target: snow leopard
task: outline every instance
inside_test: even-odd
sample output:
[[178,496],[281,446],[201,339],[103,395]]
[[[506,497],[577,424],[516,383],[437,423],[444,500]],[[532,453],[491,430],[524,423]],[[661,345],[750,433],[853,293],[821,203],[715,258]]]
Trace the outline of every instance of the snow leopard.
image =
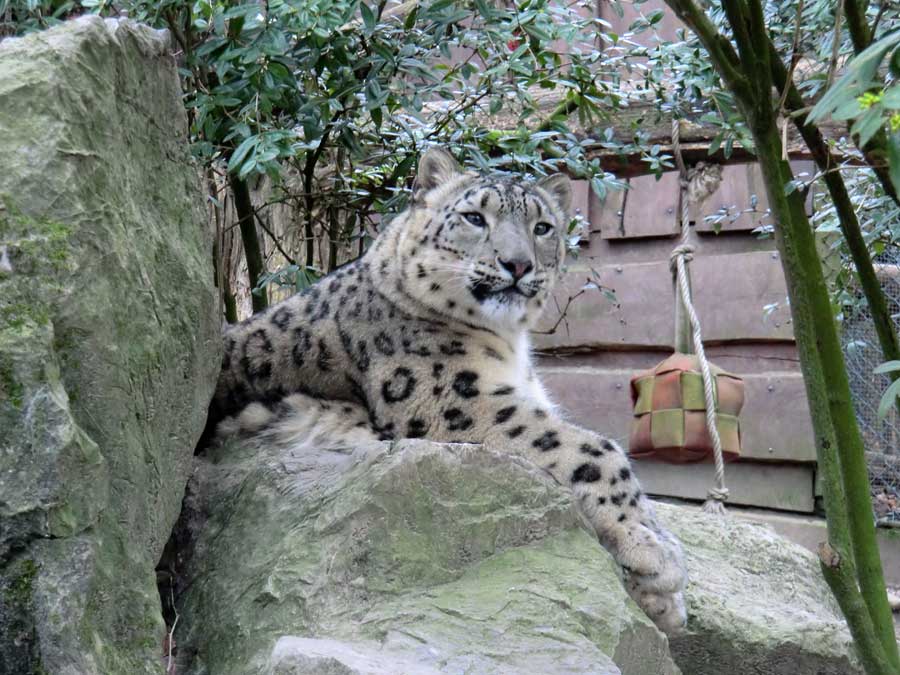
[[529,333],[543,312],[563,267],[572,190],[569,178],[562,173],[536,180],[497,174],[486,175],[464,170],[448,151],[434,147],[421,156],[408,207],[395,217],[360,258],[340,267],[301,292],[225,330],[223,367],[210,410],[209,423],[221,433],[254,432],[287,442],[301,441],[359,443],[369,439],[424,438],[440,442],[477,443],[490,450],[526,457],[571,491],[576,505],[623,570],[626,590],[658,627],[672,636],[681,632],[687,620],[683,594],[686,576],[681,545],[659,522],[621,447],[611,439],[565,421],[538,379],[530,352]]

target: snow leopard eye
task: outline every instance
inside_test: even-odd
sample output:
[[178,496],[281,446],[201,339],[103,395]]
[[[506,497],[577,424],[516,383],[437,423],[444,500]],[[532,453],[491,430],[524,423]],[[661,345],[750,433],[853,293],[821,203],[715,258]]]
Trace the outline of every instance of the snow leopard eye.
[[534,227],[534,234],[537,236],[543,236],[549,233],[554,228],[549,223],[543,222],[538,222]]
[[487,225],[486,221],[480,213],[476,212],[467,212],[462,214],[465,219],[471,224],[476,227],[482,228]]

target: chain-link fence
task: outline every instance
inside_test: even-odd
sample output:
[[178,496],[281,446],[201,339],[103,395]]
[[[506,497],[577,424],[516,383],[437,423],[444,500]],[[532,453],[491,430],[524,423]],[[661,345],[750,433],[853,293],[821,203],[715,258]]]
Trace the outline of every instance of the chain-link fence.
[[[875,513],[879,521],[900,527],[900,417],[894,405],[883,419],[879,419],[878,410],[880,399],[892,380],[886,375],[873,374],[874,369],[884,361],[872,320],[864,301],[858,296],[858,303],[844,307],[842,327],[842,339],[854,404],[866,447]],[[879,255],[876,269],[887,297],[895,324],[900,329],[900,252]]]

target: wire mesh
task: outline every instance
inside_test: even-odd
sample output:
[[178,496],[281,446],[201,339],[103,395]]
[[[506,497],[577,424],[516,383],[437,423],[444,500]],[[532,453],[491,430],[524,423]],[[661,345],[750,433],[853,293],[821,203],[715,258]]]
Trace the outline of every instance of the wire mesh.
[[[878,408],[883,394],[891,382],[889,376],[873,373],[874,369],[884,361],[870,313],[860,294],[844,307],[842,326],[842,341],[855,409],[866,447],[873,502],[876,518],[884,524],[900,526],[900,418],[896,406],[892,406],[883,418],[879,419]],[[900,330],[900,252],[888,255],[882,254],[876,268],[888,300],[890,311],[896,327]]]

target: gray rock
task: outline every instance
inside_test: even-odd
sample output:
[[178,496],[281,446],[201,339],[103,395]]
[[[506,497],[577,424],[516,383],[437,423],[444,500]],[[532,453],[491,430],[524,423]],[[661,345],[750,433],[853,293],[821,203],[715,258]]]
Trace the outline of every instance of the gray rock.
[[[606,675],[665,675],[679,672],[667,653],[666,639],[624,593],[613,561],[586,530],[567,493],[529,464],[470,445],[446,445],[404,440],[343,453],[323,449],[297,456],[270,448],[227,444],[199,464],[189,500],[197,537],[187,567],[186,589],[181,608],[179,645],[195,657],[186,672],[228,674],[299,672],[592,673]],[[328,643],[297,643],[300,638],[328,639]],[[394,668],[395,663],[416,663],[416,669]]]
[[406,441],[342,451],[322,449],[301,454],[233,440],[200,461],[190,486],[183,526],[193,533],[179,623],[185,672],[198,674],[261,673],[553,673],[830,675],[859,673],[847,630],[811,555],[764,527],[708,516],[695,509],[659,504],[660,516],[684,541],[691,578],[687,593],[690,614],[689,633],[669,643],[624,594],[615,564],[583,526],[566,492],[524,461],[487,452],[478,446]]
[[0,673],[161,673],[163,627],[154,569],[177,515],[220,358],[219,324],[199,176],[187,153],[187,127],[176,70],[165,35],[128,22],[85,17],[44,32],[0,43],[0,299],[0,565]]
[[413,661],[387,653],[376,645],[351,644],[329,639],[315,639],[287,636],[279,638],[273,649],[267,669],[273,675],[396,675],[400,673],[408,673],[412,675],[437,675],[440,671]]
[[780,675],[851,675],[862,672],[854,653],[849,632],[836,603],[820,573],[817,558],[806,549],[785,540],[768,527],[731,518],[720,519],[708,516],[699,510],[659,504],[659,517],[684,543],[691,582],[686,594],[689,614],[689,635],[672,640],[671,653],[687,674],[696,675],[718,675],[725,673]]

